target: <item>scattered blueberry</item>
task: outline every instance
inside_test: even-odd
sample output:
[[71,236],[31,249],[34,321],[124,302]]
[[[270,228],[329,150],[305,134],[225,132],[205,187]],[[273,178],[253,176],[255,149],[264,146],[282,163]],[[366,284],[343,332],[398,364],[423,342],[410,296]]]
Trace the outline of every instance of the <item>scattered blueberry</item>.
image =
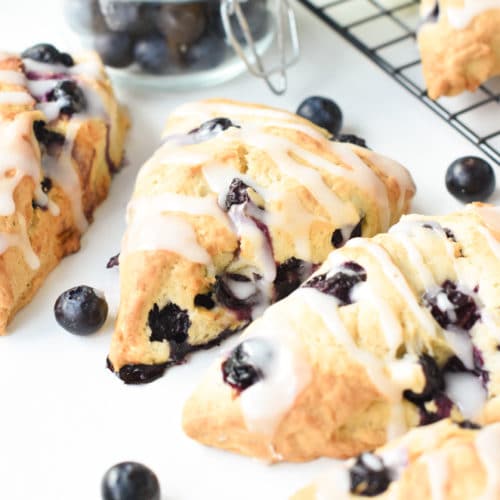
[[87,34],[99,33],[107,30],[103,15],[100,10],[99,0],[69,0],[64,2],[64,11],[65,17],[73,30],[80,33]]
[[365,496],[376,496],[386,491],[391,481],[390,471],[385,466],[383,461],[377,454],[365,452],[358,456],[354,464],[349,468],[350,482],[350,490],[354,495]]
[[357,136],[353,134],[341,134],[336,138],[334,139],[338,141],[338,142],[349,143],[365,148],[367,148],[366,142],[364,139]]
[[50,64],[61,64],[68,67],[73,66],[74,62],[72,58],[69,54],[60,52],[57,48],[50,44],[37,44],[27,49],[21,53],[21,58],[25,59],[29,59],[40,62]]
[[158,34],[151,34],[137,41],[134,48],[134,56],[135,60],[145,72],[152,73],[160,73],[166,69],[169,61],[168,47],[165,38]]
[[352,300],[350,296],[352,288],[359,283],[367,280],[367,274],[364,268],[355,262],[349,261],[342,264],[336,273],[328,278],[327,273],[315,276],[304,283],[304,287],[314,288],[325,294],[331,295],[338,299],[340,306],[352,304]]
[[[248,310],[259,302],[260,297],[260,293],[254,282],[246,276],[234,273],[226,273],[217,277],[214,289],[217,302],[230,309],[237,310]],[[243,297],[235,292],[243,282],[247,288],[249,292],[247,296]]]
[[180,344],[186,341],[188,337],[188,333],[191,323],[187,310],[182,309],[176,304],[170,302],[160,310],[156,303],[148,314],[148,324],[151,329],[150,341],[168,341]]
[[[343,233],[341,229],[335,229],[332,234],[331,241],[333,247],[338,248],[342,247],[345,243]],[[362,217],[360,220],[352,230],[350,234],[348,240],[356,237],[361,237],[362,233],[362,224],[364,219]]]
[[310,263],[303,260],[292,257],[278,265],[276,276],[274,283],[275,295],[274,300],[277,301],[286,297],[301,285],[310,275],[314,270],[314,266]]
[[131,36],[125,32],[114,32],[110,33],[105,33],[97,35],[94,39],[94,48],[99,54],[106,65],[113,67],[120,68],[129,66],[133,61],[133,41]]
[[464,429],[477,430],[481,429],[481,425],[480,425],[469,420],[464,420],[460,422],[456,422],[459,427]]
[[237,346],[231,353],[221,366],[224,382],[240,392],[253,385],[264,377],[264,371],[271,361],[273,356],[272,350],[269,345],[264,339],[258,338],[248,338]]
[[85,110],[87,106],[85,95],[77,83],[71,80],[65,80],[58,82],[49,95],[49,100],[54,101],[58,101],[61,103],[60,112],[69,116],[71,115]]
[[197,307],[201,307],[206,309],[209,310],[213,309],[215,307],[215,303],[213,299],[212,300],[212,295],[211,293],[207,293],[205,294],[197,294],[194,299],[194,305]]
[[203,123],[198,127],[194,129],[189,132],[190,135],[195,135],[198,142],[202,142],[216,136],[231,127],[241,128],[240,127],[227,118],[222,117],[218,117],[210,120]]
[[430,401],[435,398],[438,394],[444,390],[445,386],[444,376],[434,358],[427,354],[422,354],[419,359],[419,362],[422,368],[425,378],[425,386],[421,393],[416,393],[410,390],[405,390],[403,393],[403,397],[407,400],[417,405],[418,406],[425,402]]
[[239,205],[249,201],[249,197],[248,192],[249,186],[240,179],[236,178],[231,182],[224,204],[224,208],[228,211],[234,205]]
[[223,38],[212,33],[208,32],[205,35],[194,43],[188,46],[186,51],[182,55],[183,64],[188,68],[192,70],[208,70],[219,66],[223,61],[226,56],[227,48]]
[[37,139],[40,143],[44,145],[49,155],[56,155],[65,142],[65,136],[57,132],[51,130],[47,128],[45,122],[40,120],[38,120],[33,123],[34,132]]
[[106,473],[103,478],[101,486],[102,500],[160,500],[160,487],[159,482],[154,472],[144,465],[136,462],[122,462],[111,467]]
[[58,324],[71,333],[78,335],[88,335],[99,330],[106,320],[108,312],[108,306],[103,296],[93,288],[88,286],[84,285],[72,288],[62,293],[55,302],[54,309],[55,317]]
[[205,30],[206,20],[205,7],[200,3],[183,4],[169,3],[160,6],[156,19],[156,27],[168,38],[169,42],[177,44],[192,44],[200,38]]
[[331,99],[319,96],[313,96],[304,100],[299,106],[297,110],[298,115],[309,120],[315,124],[329,131],[335,136],[338,134],[342,126],[343,117],[340,107]]
[[490,164],[478,157],[471,156],[457,159],[448,167],[445,178],[446,186],[448,190],[454,197],[463,202],[484,201],[495,191],[495,174],[493,169]]
[[424,305],[429,308],[432,315],[442,328],[446,329],[450,325],[466,330],[470,330],[474,325],[480,316],[477,310],[477,306],[472,296],[458,290],[456,284],[447,279],[436,292],[431,293],[426,293],[423,298]]

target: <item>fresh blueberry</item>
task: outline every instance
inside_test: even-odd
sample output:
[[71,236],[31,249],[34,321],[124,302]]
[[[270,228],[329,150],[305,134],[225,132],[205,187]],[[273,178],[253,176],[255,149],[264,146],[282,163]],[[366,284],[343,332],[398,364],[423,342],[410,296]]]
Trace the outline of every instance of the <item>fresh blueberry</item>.
[[72,288],[62,293],[55,302],[54,310],[56,321],[65,329],[71,333],[78,335],[88,335],[99,330],[106,320],[108,312],[108,306],[103,296],[93,288],[88,286],[84,285]]
[[188,337],[188,331],[191,325],[188,312],[170,301],[168,304],[161,309],[155,303],[148,316],[148,324],[151,329],[150,341],[168,341],[180,344],[186,341]]
[[247,311],[259,302],[261,295],[255,283],[248,277],[240,274],[232,273],[224,273],[216,278],[216,282],[214,288],[215,295],[218,302],[225,307],[238,311],[240,310]]
[[59,82],[49,94],[49,101],[57,101],[61,102],[60,113],[70,116],[75,113],[77,113],[85,110],[87,106],[85,95],[77,83],[71,80],[64,80]]
[[133,39],[127,32],[113,32],[111,33],[105,33],[98,35],[94,38],[94,48],[99,54],[106,65],[113,67],[120,68],[129,66],[133,61]]
[[316,289],[323,293],[334,296],[339,302],[339,306],[352,305],[351,292],[354,286],[361,282],[367,281],[367,274],[364,268],[355,262],[349,261],[342,264],[337,272],[328,278],[327,273],[315,276],[304,283],[304,287]]
[[278,265],[276,276],[274,283],[275,295],[274,300],[277,301],[286,297],[301,285],[310,275],[314,270],[314,266],[310,263],[303,260],[292,257],[283,262]]
[[107,28],[99,6],[99,0],[66,0],[64,3],[64,11],[65,17],[72,29],[77,32],[85,34],[90,34],[104,32]]
[[156,34],[151,34],[137,41],[134,48],[134,56],[135,60],[144,71],[148,73],[158,74],[166,69],[169,61],[168,47],[165,39],[162,35]]
[[40,62],[50,64],[62,64],[65,66],[69,67],[74,65],[74,61],[70,55],[66,53],[61,53],[57,48],[50,44],[37,44],[27,49],[21,53],[21,58],[25,59],[29,59]]
[[358,456],[355,462],[349,469],[350,481],[350,490],[354,495],[365,496],[376,496],[386,491],[391,481],[391,476],[389,471],[385,466],[383,460],[376,454],[367,452]]
[[315,124],[327,130],[335,136],[338,134],[342,126],[343,117],[340,107],[331,99],[319,96],[313,96],[304,100],[299,106],[297,110],[298,115],[309,120]]
[[365,148],[367,148],[366,142],[364,139],[357,136],[353,134],[341,134],[336,138],[335,139],[336,141],[345,143],[349,143]]
[[253,385],[264,377],[265,370],[272,360],[273,354],[268,342],[260,338],[249,338],[238,345],[221,365],[222,373],[224,382],[240,392]]
[[446,329],[449,325],[465,330],[470,330],[474,325],[480,316],[478,312],[476,303],[472,296],[458,290],[456,284],[447,279],[439,289],[430,293],[426,293],[423,297],[423,304],[428,307],[432,315],[442,328]]
[[210,310],[214,308],[215,307],[215,303],[210,292],[205,294],[197,294],[194,299],[194,305],[197,307],[201,307],[205,309]]
[[[345,243],[343,232],[341,229],[335,229],[332,235],[331,239],[331,243],[334,248],[338,248],[342,247]],[[350,234],[348,239],[362,236],[362,229],[363,217],[360,220],[352,230]]]
[[430,401],[435,398],[438,394],[444,390],[445,386],[444,378],[442,373],[434,358],[426,354],[422,354],[419,359],[419,362],[422,368],[425,378],[425,385],[421,393],[416,393],[408,389],[403,392],[403,397],[407,400],[417,405],[417,406],[425,402]]
[[156,5],[148,5],[147,3],[100,0],[102,14],[108,27],[113,31],[128,32],[135,35],[150,33],[154,28],[154,19],[157,13]]
[[218,117],[210,120],[203,123],[198,127],[190,131],[188,135],[192,135],[196,136],[197,142],[202,142],[210,139],[216,136],[231,127],[240,128],[239,126],[233,123],[230,119],[222,117]]
[[471,156],[457,159],[447,168],[445,179],[447,189],[454,197],[463,202],[484,201],[494,192],[496,183],[494,171],[490,164],[478,157]]
[[187,68],[198,71],[211,69],[220,65],[223,61],[227,52],[227,47],[222,37],[209,32],[194,43],[190,45],[182,56],[182,61]]
[[154,472],[144,465],[136,462],[122,462],[111,467],[104,475],[101,486],[102,500],[160,500],[160,487],[158,479]]
[[234,205],[239,205],[249,201],[250,199],[248,193],[249,186],[240,179],[236,178],[232,180],[229,189],[224,202],[224,208],[228,211]]
[[205,29],[206,21],[206,15],[204,5],[200,3],[181,4],[171,3],[161,5],[156,17],[156,26],[168,39],[170,43],[177,44],[192,44],[198,40],[202,35]]

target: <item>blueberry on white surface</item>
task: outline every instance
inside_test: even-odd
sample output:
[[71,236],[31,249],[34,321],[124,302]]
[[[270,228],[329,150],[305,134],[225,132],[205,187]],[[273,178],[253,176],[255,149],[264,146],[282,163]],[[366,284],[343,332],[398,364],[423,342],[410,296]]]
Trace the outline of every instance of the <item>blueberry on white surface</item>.
[[94,41],[94,48],[99,54],[106,65],[117,68],[121,68],[129,66],[133,61],[133,39],[127,32],[113,32],[111,33],[104,33],[97,36]]
[[135,60],[144,71],[150,73],[160,73],[166,69],[168,62],[168,49],[165,38],[158,34],[152,34],[138,40],[134,48],[134,54]]
[[99,330],[106,320],[108,312],[108,306],[103,296],[92,287],[81,285],[67,290],[60,295],[56,301],[54,307],[54,312],[57,323],[71,333],[84,336],[91,334]]
[[311,96],[304,100],[299,106],[297,110],[298,115],[309,120],[315,124],[327,130],[334,135],[338,134],[342,127],[343,117],[340,107],[332,100],[328,98],[320,96]]
[[447,170],[445,178],[446,186],[448,190],[454,197],[463,202],[484,201],[494,192],[496,183],[494,171],[490,164],[480,158],[472,156],[459,158],[451,163]]
[[122,462],[111,467],[106,473],[102,481],[101,487],[102,497],[103,500],[160,500],[160,487],[159,482],[154,472],[144,465],[136,462]]

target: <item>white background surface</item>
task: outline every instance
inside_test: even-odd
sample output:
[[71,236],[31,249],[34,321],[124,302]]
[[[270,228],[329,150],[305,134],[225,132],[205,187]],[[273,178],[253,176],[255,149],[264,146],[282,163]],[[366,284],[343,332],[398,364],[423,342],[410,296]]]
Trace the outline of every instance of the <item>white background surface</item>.
[[[273,97],[263,84],[246,75],[220,87],[191,93],[157,93],[120,88],[117,93],[130,110],[133,124],[127,149],[129,166],[115,178],[108,201],[97,211],[95,221],[83,239],[81,253],[66,259],[52,274],[31,304],[19,314],[9,328],[10,335],[0,339],[0,500],[96,500],[100,498],[100,480],[108,467],[121,460],[138,460],[153,468],[161,481],[163,492],[162,500],[235,499],[283,499],[327,467],[326,459],[307,464],[266,466],[253,460],[202,447],[183,436],[180,427],[181,405],[217,351],[198,353],[186,365],[172,369],[161,379],[153,384],[137,387],[126,386],[104,368],[112,328],[112,318],[108,319],[107,328],[93,337],[81,338],[65,333],[54,321],[52,309],[56,297],[65,289],[83,283],[102,288],[117,270],[105,270],[108,257],[117,253],[124,226],[124,212],[137,169],[157,145],[162,125],[169,111],[182,102],[208,96],[221,96],[267,103],[293,110],[304,97],[314,94],[330,95],[341,105],[345,116],[344,130],[360,134],[373,149],[394,157],[410,169],[419,187],[413,210],[426,213],[445,212],[459,207],[444,188],[444,172],[449,163],[458,156],[477,153],[475,148],[366,59],[298,5],[303,48],[302,60],[291,72],[290,90],[285,97]],[[67,38],[57,1],[2,0],[0,8],[0,37],[2,49],[22,49],[41,41],[57,43],[61,48],[74,45],[76,40]]]

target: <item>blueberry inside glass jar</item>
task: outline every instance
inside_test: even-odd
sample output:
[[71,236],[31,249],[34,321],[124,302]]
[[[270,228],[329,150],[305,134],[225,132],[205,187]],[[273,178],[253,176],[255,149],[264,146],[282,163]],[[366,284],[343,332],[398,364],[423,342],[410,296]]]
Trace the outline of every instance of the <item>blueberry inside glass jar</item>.
[[[64,0],[64,12],[69,26],[80,35],[85,46],[98,52],[114,77],[119,78],[129,83],[151,85],[169,89],[182,89],[213,85],[230,79],[247,69],[257,76],[282,79],[287,66],[293,63],[298,55],[298,45],[293,14],[287,0],[160,0]],[[265,68],[261,58],[272,45],[277,34],[277,29],[290,34],[291,56],[277,67]],[[276,85],[268,83],[278,93],[282,93],[283,81]]]

